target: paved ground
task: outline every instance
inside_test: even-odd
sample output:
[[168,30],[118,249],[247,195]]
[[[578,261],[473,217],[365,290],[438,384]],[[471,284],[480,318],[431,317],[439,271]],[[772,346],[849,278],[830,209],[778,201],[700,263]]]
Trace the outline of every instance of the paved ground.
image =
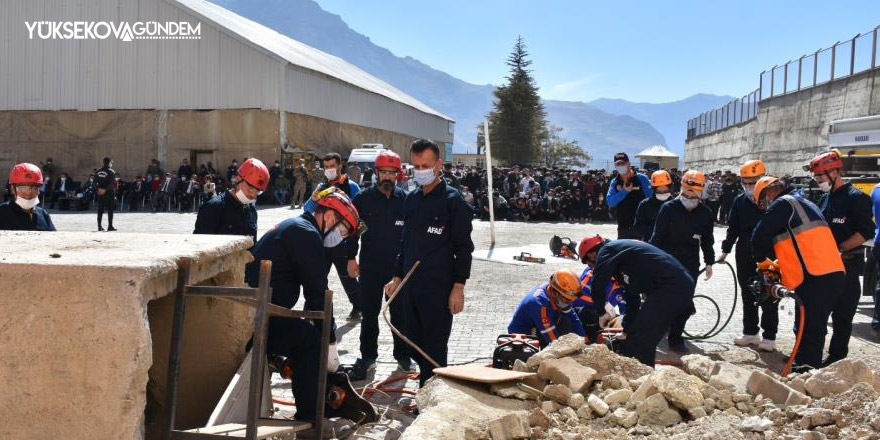
[[[583,268],[578,262],[553,259],[546,264],[515,265],[510,257],[512,252],[521,249],[543,251],[553,234],[578,239],[584,235],[598,233],[608,238],[616,237],[615,225],[535,223],[516,223],[498,222],[496,226],[496,246],[491,260],[475,260],[465,292],[465,310],[455,317],[449,348],[449,363],[487,362],[491,355],[497,335],[504,333],[511,314],[522,297],[534,286],[544,282],[556,267],[566,266],[579,271]],[[741,332],[741,313],[739,303],[729,326],[718,336],[708,341],[695,341],[689,345],[692,353],[705,353],[715,358],[770,368],[778,371],[783,365],[785,355],[791,350],[794,339],[792,332],[784,330],[793,328],[794,301],[786,300],[781,305],[779,334],[776,353],[763,353],[734,346],[731,340]],[[175,214],[123,213],[116,216],[115,227],[124,232],[191,233],[195,218],[195,214]],[[854,324],[853,337],[850,343],[850,356],[864,359],[876,369],[880,369],[880,339],[870,327],[870,317],[873,307],[870,297],[863,297]],[[339,348],[344,360],[352,362],[358,355],[359,324],[345,321],[350,308],[335,272],[330,274],[330,287],[335,293],[336,315],[342,336]],[[697,293],[711,297],[720,304],[723,324],[733,305],[735,279],[728,269],[718,266],[711,281],[698,281]],[[57,229],[95,231],[95,213],[86,213],[52,213]],[[381,325],[379,366],[372,379],[384,379],[394,372],[395,364],[391,354],[391,337],[389,329],[380,319]],[[697,299],[698,314],[688,322],[687,330],[694,334],[703,333],[714,325],[717,315],[709,302]],[[259,211],[259,233],[264,232],[281,220],[300,213],[286,208],[270,208]],[[489,227],[487,222],[475,221],[473,237],[478,255],[485,257],[489,248]],[[720,252],[720,241],[724,235],[725,229],[715,228],[716,252]],[[272,386],[289,396],[289,389],[279,382]],[[674,354],[665,353],[665,342],[658,358],[677,358]]]

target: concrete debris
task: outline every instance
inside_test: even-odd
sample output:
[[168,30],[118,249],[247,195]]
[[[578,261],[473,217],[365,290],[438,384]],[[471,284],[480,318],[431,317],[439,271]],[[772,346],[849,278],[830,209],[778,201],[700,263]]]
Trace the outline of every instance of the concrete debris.
[[549,414],[557,411],[562,408],[561,404],[555,401],[551,400],[541,402],[541,410]]
[[781,405],[798,405],[807,404],[810,400],[810,398],[786,385],[776,379],[768,374],[761,371],[755,370],[751,374],[747,383],[747,391],[753,395],[761,395],[770,399],[773,403]]
[[630,381],[651,373],[653,369],[644,365],[632,358],[626,357],[622,357],[612,352],[604,344],[592,344],[583,349],[581,353],[572,356],[572,358],[581,364],[597,371],[596,379],[603,379],[606,375],[613,374],[618,374]]
[[647,380],[644,380],[642,384],[638,387],[630,399],[630,403],[634,405],[644,401],[649,397],[660,392],[654,384],[650,376],[648,376]]
[[576,334],[570,333],[559,338],[542,350],[529,358],[526,364],[528,371],[536,371],[542,362],[548,359],[556,359],[580,352],[585,346],[584,339]]
[[573,393],[580,393],[587,390],[590,387],[597,372],[593,369],[580,364],[570,357],[558,359],[549,359],[541,363],[537,371],[538,375],[541,379],[549,380],[556,384],[567,385]]
[[633,394],[633,391],[627,388],[614,390],[607,394],[603,399],[608,406],[614,407],[624,405],[629,401]]
[[613,390],[628,389],[631,387],[631,383],[627,379],[622,376],[618,374],[609,374],[601,379],[601,385],[603,390]]
[[571,390],[565,385],[552,384],[546,386],[543,390],[544,395],[549,399],[552,399],[558,402],[563,404],[567,404],[572,395]]
[[609,405],[597,396],[593,394],[590,394],[587,399],[587,403],[592,410],[601,417],[605,416],[609,410]]
[[534,408],[529,414],[528,419],[528,423],[530,427],[538,427],[544,430],[548,429],[550,425],[550,419],[548,415],[540,408]]
[[759,432],[765,432],[773,426],[773,422],[766,418],[758,416],[752,416],[744,419],[738,428],[742,431]]
[[844,359],[834,363],[827,367],[817,371],[805,382],[805,388],[808,394],[815,398],[821,398],[833,394],[839,394],[845,392],[858,383],[866,383],[871,385],[875,390],[880,391],[880,378],[876,377],[864,361],[852,359]]
[[491,393],[501,397],[510,398],[514,398],[522,400],[531,400],[537,397],[523,390],[516,386],[517,381],[511,381],[509,382],[504,382],[493,384],[491,384],[490,389]]
[[654,373],[650,378],[653,384],[666,399],[670,403],[680,409],[687,410],[699,406],[703,403],[703,397],[700,391],[702,383],[699,378],[692,376],[677,368],[663,368]]
[[751,371],[742,367],[733,364],[729,362],[719,362],[714,365],[708,384],[716,388],[725,387],[733,391],[742,393],[746,392],[746,387]]
[[708,381],[714,370],[716,362],[706,356],[697,354],[691,354],[680,357],[685,371],[690,374],[698,377],[704,381]]
[[611,414],[610,418],[612,422],[624,428],[629,428],[635,425],[638,421],[638,413],[622,408],[618,408]]
[[496,440],[528,439],[531,435],[531,431],[529,427],[527,416],[521,413],[512,413],[491,421],[488,426],[491,439]]
[[569,398],[568,405],[573,408],[578,408],[582,406],[586,401],[586,399],[583,394],[579,393],[575,393]]
[[681,422],[682,418],[678,411],[671,408],[663,395],[658,393],[649,397],[638,406],[637,410],[640,424],[649,425],[670,426]]

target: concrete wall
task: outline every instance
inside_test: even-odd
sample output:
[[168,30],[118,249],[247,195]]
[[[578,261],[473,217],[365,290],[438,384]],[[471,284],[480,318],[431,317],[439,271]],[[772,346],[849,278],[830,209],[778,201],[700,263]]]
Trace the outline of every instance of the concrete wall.
[[[24,161],[37,163],[51,156],[58,172],[68,172],[76,181],[82,181],[96,168],[100,167],[103,156],[113,157],[115,170],[127,181],[144,172],[151,159],[158,158],[165,170],[175,172],[182,159],[189,158],[191,151],[212,151],[214,168],[223,173],[233,158],[256,157],[269,164],[281,157],[279,112],[270,110],[243,109],[239,110],[112,110],[91,112],[79,111],[0,111],[0,180],[4,180],[13,164]],[[392,147],[405,159],[413,136],[293,113],[285,113],[285,141],[292,146],[323,153],[335,150],[344,156],[363,143],[379,143]]]
[[769,173],[779,175],[803,175],[802,165],[828,146],[828,125],[832,120],[867,116],[880,114],[880,69],[874,69],[854,76],[797,92],[763,100],[756,119],[713,133],[697,137],[686,142],[684,167],[711,171],[723,169],[737,170],[745,161],[752,159],[762,159],[767,165]]

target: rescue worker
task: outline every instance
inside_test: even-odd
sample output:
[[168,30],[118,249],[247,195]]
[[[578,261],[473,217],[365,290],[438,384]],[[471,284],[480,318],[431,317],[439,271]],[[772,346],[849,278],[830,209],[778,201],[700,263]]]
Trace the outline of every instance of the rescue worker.
[[[688,170],[682,175],[682,192],[677,198],[662,206],[658,215],[653,234],[648,242],[673,256],[685,267],[693,280],[697,281],[700,263],[699,258],[701,249],[705,266],[705,280],[712,277],[712,265],[715,259],[713,229],[715,224],[712,210],[700,202],[706,179],[702,171]],[[686,352],[687,350],[683,336],[684,329],[689,316],[696,312],[692,302],[687,312],[677,317],[669,330],[668,343],[670,349],[677,352]],[[694,292],[689,293],[692,298]]]
[[[356,263],[348,254],[348,246],[338,246],[325,251],[325,270],[328,275],[331,267],[335,267],[343,288],[353,308],[347,319],[356,320],[361,318],[360,287],[357,278],[359,276]],[[309,212],[314,212],[316,205],[316,200],[322,191],[331,187],[338,189],[351,200],[360,192],[360,186],[346,176],[341,156],[337,153],[330,153],[322,157],[325,180],[317,185],[309,201],[305,202],[304,211]]]
[[[449,336],[451,332],[453,315],[461,312],[464,306],[464,286],[470,274],[474,246],[471,237],[473,213],[458,191],[450,187],[439,177],[442,164],[439,147],[432,141],[417,138],[410,147],[410,161],[413,165],[413,179],[419,188],[408,194],[404,204],[404,228],[392,279],[385,287],[386,296],[395,291],[402,278],[416,262],[421,261],[419,266],[401,292],[405,306],[406,329],[403,333],[441,366],[446,366]],[[433,365],[419,353],[410,353],[419,366],[421,387],[433,374]]]
[[804,331],[792,371],[801,371],[811,368],[820,368],[828,318],[832,307],[845,287],[845,276],[843,263],[832,233],[819,208],[776,177],[764,175],[755,185],[754,196],[759,209],[765,211],[752,233],[751,244],[759,270],[770,268],[770,260],[775,259],[778,267],[781,284],[797,294],[805,308]]
[[[743,311],[743,334],[733,340],[736,346],[757,346],[758,350],[770,352],[775,350],[775,341],[778,328],[778,302],[766,301],[756,306],[758,300],[750,286],[751,280],[758,275],[751,246],[751,235],[763,212],[757,206],[754,196],[755,183],[766,174],[766,167],[761,160],[749,160],[740,168],[740,178],[743,190],[733,201],[728,216],[728,226],[726,237],[722,242],[722,253],[718,259],[719,263],[724,262],[736,243],[736,274],[740,289]],[[759,307],[761,311],[760,326],[763,335],[759,335]]]
[[615,170],[619,173],[609,184],[606,200],[609,209],[616,209],[618,239],[632,238],[637,240],[639,236],[633,228],[637,207],[642,200],[652,196],[652,189],[648,178],[644,175],[633,171],[626,153],[621,152],[614,155]]
[[0,230],[43,231],[56,231],[48,212],[39,206],[39,191],[43,181],[43,174],[39,167],[30,163],[18,163],[10,170],[9,181],[10,188],[13,199],[0,204]]
[[671,196],[671,191],[672,179],[668,172],[664,170],[658,170],[651,174],[650,184],[653,189],[653,197],[649,197],[641,201],[637,207],[633,227],[634,232],[638,234],[638,239],[645,241],[649,240],[653,232],[656,219],[661,207]]
[[[378,154],[375,160],[375,167],[378,180],[377,184],[362,191],[354,198],[353,202],[367,228],[361,239],[361,255],[359,264],[362,313],[360,340],[361,357],[356,361],[349,374],[352,380],[362,380],[366,378],[368,371],[375,368],[378,355],[379,315],[383,300],[383,287],[391,280],[404,225],[403,208],[406,193],[396,185],[401,169],[401,158],[389,149]],[[411,367],[408,348],[400,338],[393,334],[393,355],[401,371],[409,371]],[[389,306],[391,323],[402,332],[404,328],[403,303],[396,300]],[[358,251],[358,240],[356,236],[348,240],[350,261],[354,261]]]
[[268,186],[269,174],[267,167],[258,159],[251,158],[244,161],[237,170],[233,180],[233,186],[227,191],[213,197],[199,208],[193,234],[244,235],[250,236],[256,245],[257,239],[257,221],[258,217],[255,205],[257,198]]
[[95,172],[95,183],[97,190],[97,198],[98,206],[97,215],[98,231],[104,231],[102,224],[103,215],[105,210],[107,211],[108,221],[108,226],[107,231],[117,231],[113,226],[113,216],[116,205],[115,185],[116,179],[116,174],[112,167],[112,159],[109,157],[103,157],[103,166]]
[[872,219],[872,202],[869,196],[843,180],[842,171],[843,163],[836,151],[817,155],[809,164],[809,170],[820,189],[824,194],[818,204],[833,235],[844,264],[846,275],[845,288],[831,308],[832,333],[829,346],[829,354],[822,365],[827,365],[847,357],[849,340],[852,330],[852,322],[856,312],[861,295],[860,277],[865,271],[865,253],[863,245],[866,241],[873,239],[875,225]]
[[[356,208],[344,194],[336,192],[317,200],[314,214],[308,211],[297,217],[284,220],[263,235],[251,251],[255,259],[245,267],[245,282],[254,287],[258,285],[260,260],[272,260],[271,282],[272,294],[271,303],[290,309],[298,302],[301,288],[305,299],[304,310],[323,311],[327,277],[323,264],[324,250],[337,246],[344,238],[356,233],[360,222]],[[315,417],[320,340],[320,322],[314,324],[303,319],[270,317],[269,322],[267,348],[267,354],[285,356],[290,363],[293,373],[292,387],[297,409],[295,419],[309,421]],[[339,363],[336,347],[335,323],[331,323],[330,346],[327,368],[331,373],[338,369]]]
[[[878,283],[873,295],[874,307],[871,324],[873,331],[878,332],[877,336],[880,337],[880,310],[878,306],[880,302],[880,283]],[[877,273],[880,273],[880,242],[880,221],[876,221],[877,227],[875,228],[874,245],[871,252],[874,258],[874,262],[876,266]],[[874,218],[880,220],[880,182],[873,187],[871,194]]]
[[[693,307],[693,295],[695,283],[689,272],[677,259],[651,244],[635,240],[603,240],[590,248],[586,247],[583,260],[592,267],[592,291],[605,291],[614,277],[623,287],[627,310],[622,320],[623,332],[619,338],[622,342],[620,348],[621,354],[632,357],[649,366],[654,367],[657,346],[675,318],[681,316]],[[605,298],[601,294],[593,297],[596,309],[604,310]],[[645,296],[645,301],[641,302],[641,295]]]
[[574,333],[580,336],[585,336],[585,330],[576,312],[572,306],[572,302],[580,295],[581,286],[577,274],[569,269],[558,269],[551,276],[548,282],[534,288],[524,297],[517,307],[507,328],[507,332],[511,334],[524,334],[537,335],[542,349],[562,335]]
[[[626,303],[622,286],[612,278],[612,282],[608,283],[605,293],[605,306],[603,310],[596,309],[593,299],[592,282],[593,278],[591,266],[587,265],[580,276],[581,288],[581,294],[572,302],[572,306],[575,310],[585,329],[587,338],[592,342],[597,342],[600,329],[608,327],[619,327],[626,312]],[[587,250],[591,249],[604,240],[600,235],[584,237],[579,244],[578,249],[579,258],[583,264],[587,264],[585,258]]]

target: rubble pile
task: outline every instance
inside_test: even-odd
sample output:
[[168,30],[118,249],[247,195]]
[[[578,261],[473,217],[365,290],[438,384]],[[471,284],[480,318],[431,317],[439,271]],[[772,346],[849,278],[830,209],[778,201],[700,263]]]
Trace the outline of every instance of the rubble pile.
[[[834,439],[839,438],[880,439],[880,374],[874,373],[860,360],[842,360],[826,368],[783,378],[772,372],[753,370],[699,355],[682,357],[682,368],[660,365],[656,371],[628,358],[618,356],[601,345],[585,346],[581,338],[569,334],[525,362],[517,362],[514,370],[536,372],[538,377],[525,381],[528,386],[541,392],[525,391],[514,383],[497,384],[490,389],[495,395],[533,403],[533,407],[524,406],[477,426],[468,426],[460,436],[450,435],[442,438],[464,438],[473,440],[544,439],[552,440],[645,438],[658,439]],[[423,413],[430,413],[431,407],[421,406]]]

